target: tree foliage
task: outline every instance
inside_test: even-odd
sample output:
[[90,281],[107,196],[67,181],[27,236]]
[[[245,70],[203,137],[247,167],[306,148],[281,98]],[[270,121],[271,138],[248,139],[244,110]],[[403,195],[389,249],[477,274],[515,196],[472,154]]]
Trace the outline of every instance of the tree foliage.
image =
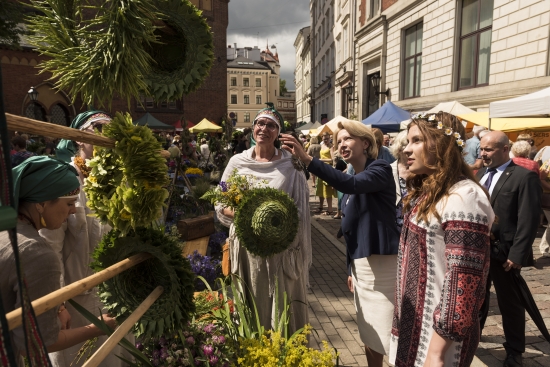
[[20,36],[26,34],[25,29],[21,26],[24,17],[23,6],[18,1],[10,0],[0,1],[0,44],[8,45],[15,48],[19,47],[20,41]]
[[284,79],[280,79],[280,96],[282,96],[286,93],[288,92],[286,85],[286,80]]

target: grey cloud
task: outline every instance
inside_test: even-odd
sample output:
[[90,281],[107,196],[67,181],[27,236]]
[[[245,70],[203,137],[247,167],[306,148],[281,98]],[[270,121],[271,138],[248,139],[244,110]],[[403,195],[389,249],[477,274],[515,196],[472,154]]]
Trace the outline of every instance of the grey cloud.
[[287,80],[287,89],[294,89],[294,75],[295,61],[294,42],[299,30],[304,27],[309,25],[309,0],[231,0],[229,4],[229,22],[227,34],[227,40],[228,44],[238,43],[238,47],[257,46],[263,49],[269,41],[269,46],[276,44],[281,66],[281,78]]

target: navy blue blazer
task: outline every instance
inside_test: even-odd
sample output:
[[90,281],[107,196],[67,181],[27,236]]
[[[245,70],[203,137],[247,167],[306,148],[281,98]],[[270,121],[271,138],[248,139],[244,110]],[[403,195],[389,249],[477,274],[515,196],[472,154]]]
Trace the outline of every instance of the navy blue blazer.
[[339,171],[315,158],[314,157],[307,170],[344,194],[342,201],[342,230],[347,246],[347,258],[348,272],[350,272],[352,260],[367,257],[373,254],[388,255],[398,253],[400,235],[396,223],[396,193],[395,182],[391,166],[385,160],[378,160],[368,159],[364,171],[352,176]]

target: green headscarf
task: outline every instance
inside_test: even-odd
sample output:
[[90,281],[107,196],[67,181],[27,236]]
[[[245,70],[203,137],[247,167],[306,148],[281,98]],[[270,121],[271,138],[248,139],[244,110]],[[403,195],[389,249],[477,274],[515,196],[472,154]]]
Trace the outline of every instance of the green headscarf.
[[[58,144],[56,150],[56,157],[60,160],[66,162],[70,162],[72,157],[74,157],[78,151],[78,147],[76,143],[72,140],[62,139]],[[80,130],[84,128],[87,122],[95,115],[103,115],[101,119],[109,118],[105,112],[101,111],[93,110],[95,111],[88,111],[81,113],[74,118],[70,126],[72,128]]]
[[65,162],[45,156],[35,156],[27,159],[16,167],[12,169],[13,181],[13,190],[16,206],[19,201],[38,203],[63,197],[77,196],[80,183],[77,177],[78,173],[74,167]]

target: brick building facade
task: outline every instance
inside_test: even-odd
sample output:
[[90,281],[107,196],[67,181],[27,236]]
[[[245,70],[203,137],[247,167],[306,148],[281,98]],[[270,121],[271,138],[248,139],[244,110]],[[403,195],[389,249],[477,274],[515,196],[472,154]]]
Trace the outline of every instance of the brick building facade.
[[[149,98],[142,98],[141,103],[132,99],[129,106],[125,98],[114,98],[109,113],[120,112],[129,112],[135,120],[148,112],[161,121],[172,125],[182,118],[196,124],[204,118],[219,124],[227,111],[226,105],[227,95],[226,31],[228,24],[228,5],[230,0],[189,0],[202,11],[214,34],[214,62],[209,74],[199,89],[177,101],[171,103],[154,101]],[[86,109],[79,98],[72,104],[70,98],[62,91],[55,90],[52,83],[47,80],[52,76],[47,73],[39,74],[39,69],[35,66],[45,58],[37,54],[32,48],[25,45],[19,50],[11,50],[0,45],[0,60],[2,69],[3,91],[6,112],[35,118],[60,124],[68,123],[79,113]],[[37,105],[33,106],[26,93],[32,85],[39,91]]]

